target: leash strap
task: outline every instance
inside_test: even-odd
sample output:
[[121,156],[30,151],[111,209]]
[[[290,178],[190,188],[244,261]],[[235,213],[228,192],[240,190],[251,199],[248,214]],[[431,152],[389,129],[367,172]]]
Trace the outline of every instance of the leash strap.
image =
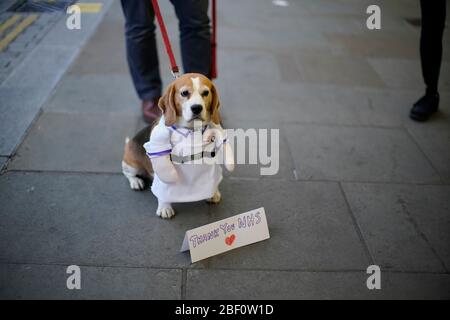
[[157,0],[152,0],[153,9],[159,25],[162,37],[170,62],[172,75],[176,78],[179,76],[179,68],[176,63],[175,57],[173,53],[172,49],[165,25],[164,21],[162,17],[158,2]]

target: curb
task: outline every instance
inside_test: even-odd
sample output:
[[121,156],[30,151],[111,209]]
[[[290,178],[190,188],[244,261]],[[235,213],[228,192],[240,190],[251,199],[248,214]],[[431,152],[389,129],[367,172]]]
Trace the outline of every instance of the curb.
[[2,131],[0,137],[0,156],[10,158],[15,154],[17,148],[25,137],[27,132],[41,111],[42,107],[72,63],[96,30],[105,15],[109,10],[113,0],[98,0],[94,2],[103,4],[102,10],[95,14],[82,14],[81,18],[82,24],[82,30],[68,30],[66,26],[66,19],[61,18],[43,38],[40,42],[23,60],[2,83],[0,87],[0,94],[2,98],[0,104],[0,127]]

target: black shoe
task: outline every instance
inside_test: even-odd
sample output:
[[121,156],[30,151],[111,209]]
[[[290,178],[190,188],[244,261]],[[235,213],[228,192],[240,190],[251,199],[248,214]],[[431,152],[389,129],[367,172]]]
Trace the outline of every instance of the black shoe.
[[439,102],[439,93],[433,94],[426,94],[416,102],[411,110],[409,115],[411,119],[418,121],[424,121],[428,120],[430,116],[438,110]]

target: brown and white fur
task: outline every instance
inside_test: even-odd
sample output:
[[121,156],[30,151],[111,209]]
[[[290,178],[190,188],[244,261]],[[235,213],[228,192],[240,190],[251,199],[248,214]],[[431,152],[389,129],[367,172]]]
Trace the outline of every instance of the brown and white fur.
[[[219,110],[220,103],[217,91],[213,83],[206,77],[200,74],[189,73],[181,76],[175,80],[169,85],[164,94],[160,99],[158,104],[163,113],[166,126],[176,125],[178,127],[182,127],[192,129],[194,124],[194,120],[200,120],[206,124],[212,122],[217,125],[221,124]],[[152,178],[155,171],[161,180],[167,183],[174,183],[177,179],[177,173],[168,155],[156,158],[149,159],[144,149],[143,144],[149,140],[152,129],[160,121],[157,118],[154,123],[146,127],[140,131],[131,139],[127,139],[124,150],[124,154],[122,164],[122,172],[128,180],[131,188],[135,190],[141,190],[146,186],[142,177]],[[171,218],[175,213],[170,203],[162,202],[158,200],[158,206],[156,214],[163,218]],[[230,171],[234,170],[234,160],[231,150],[227,151],[228,156],[225,162],[225,167]],[[221,195],[218,189],[212,197],[207,202],[218,203],[221,199]],[[197,113],[200,105],[202,111],[196,115],[193,111],[197,107]],[[209,139],[211,138],[206,131],[203,139]]]

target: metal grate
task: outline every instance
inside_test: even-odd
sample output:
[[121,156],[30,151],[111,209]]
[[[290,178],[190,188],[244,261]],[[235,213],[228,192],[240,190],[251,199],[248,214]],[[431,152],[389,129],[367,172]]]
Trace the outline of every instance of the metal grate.
[[7,11],[18,12],[57,12],[66,11],[67,8],[77,0],[19,0]]

